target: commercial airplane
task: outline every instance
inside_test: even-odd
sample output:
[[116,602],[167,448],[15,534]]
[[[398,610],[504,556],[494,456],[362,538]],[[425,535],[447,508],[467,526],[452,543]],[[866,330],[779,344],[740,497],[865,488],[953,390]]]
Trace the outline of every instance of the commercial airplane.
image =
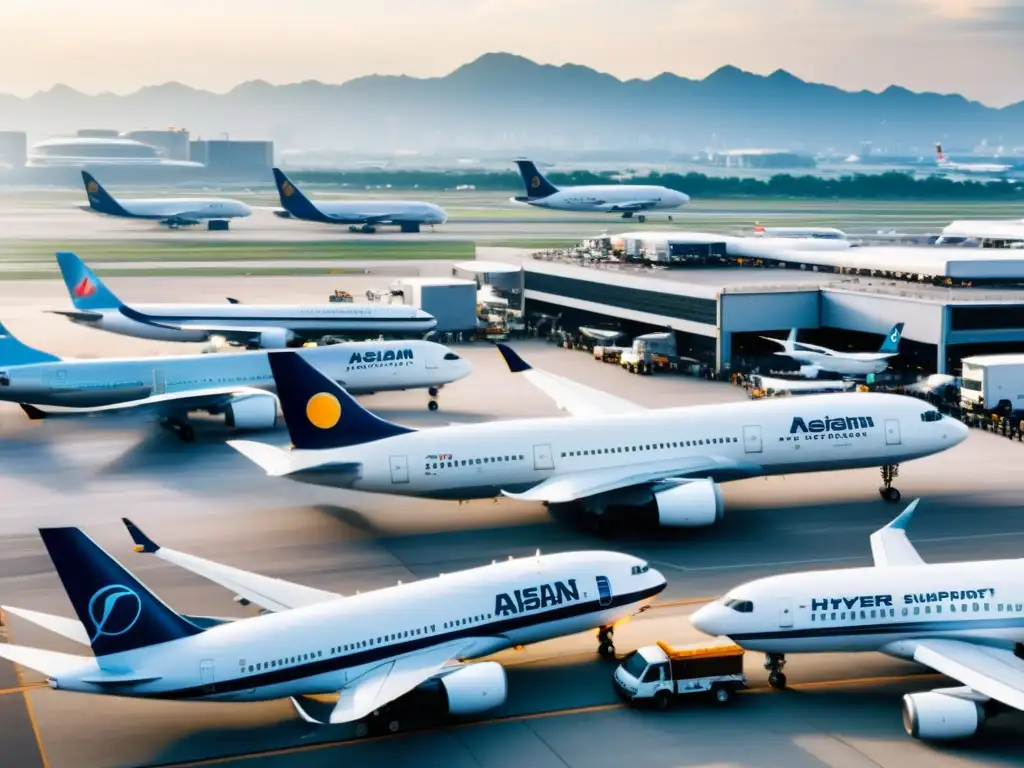
[[[268,357],[271,353],[258,351],[227,354],[81,360],[65,359],[25,345],[0,324],[0,401],[18,402],[31,418],[130,415],[150,417],[175,432],[185,442],[194,440],[194,429],[188,422],[189,413],[200,411],[224,415],[228,426],[243,430],[270,429],[276,425],[278,409]],[[296,354],[317,364],[324,373],[358,394],[427,387],[434,397],[439,387],[468,375],[471,365],[443,345],[421,340],[360,342],[303,349]],[[436,411],[437,401],[431,398],[429,408]],[[47,412],[38,406],[64,409]]]
[[764,336],[760,338],[782,345],[784,349],[774,354],[788,357],[801,363],[800,375],[807,378],[814,378],[823,371],[844,375],[861,377],[871,374],[883,372],[888,368],[889,360],[899,354],[899,344],[901,340],[904,323],[897,323],[889,332],[878,351],[870,353],[839,352],[825,347],[797,341],[797,328],[792,329],[788,337],[784,340]]
[[524,203],[537,207],[563,211],[586,212],[621,213],[623,218],[631,218],[636,212],[638,221],[645,222],[644,211],[678,208],[690,201],[689,195],[661,186],[624,184],[592,185],[565,187],[560,189],[547,180],[531,160],[515,160],[526,186],[526,196],[512,198],[516,202]]
[[936,164],[940,169],[962,173],[971,173],[993,175],[999,175],[1008,173],[1014,166],[1007,164],[985,163],[961,163],[948,160],[945,155],[941,143],[936,143]]
[[760,579],[737,587],[691,616],[694,627],[710,635],[725,635],[746,649],[766,652],[771,684],[779,689],[787,684],[783,669],[786,653],[876,652],[915,661],[962,682],[963,686],[910,694],[903,697],[903,722],[910,736],[931,740],[967,738],[975,733],[987,717],[1010,708],[1024,710],[1024,661],[1019,654],[1024,638],[1024,560],[926,564],[906,537],[906,530],[918,501],[914,501],[896,519],[870,536],[874,567],[794,573]]
[[[367,411],[334,382],[297,355],[281,352],[269,358],[293,446],[289,451],[259,442],[235,440],[228,443],[271,475],[307,483],[394,495],[463,500],[506,496],[518,500],[556,505],[574,504],[596,517],[600,529],[612,531],[618,515],[624,512],[634,521],[652,519],[662,526],[691,527],[713,525],[725,513],[719,482],[767,475],[891,465],[946,450],[966,438],[968,428],[915,398],[877,393],[846,393],[652,410],[531,367],[507,346],[498,345],[511,369],[554,399],[572,418],[535,418],[438,427],[420,431],[389,422]],[[888,482],[880,491],[887,500],[898,500],[899,492]]]
[[766,227],[756,222],[753,229],[754,237],[766,237],[796,239],[837,240],[848,240],[848,235],[840,229],[828,227]]
[[312,201],[281,171],[275,167],[273,171],[283,211],[276,212],[279,216],[323,223],[350,225],[351,232],[373,233],[379,225],[397,225],[401,232],[419,232],[422,225],[432,226],[446,223],[447,213],[440,207],[428,202],[394,200]]
[[421,336],[436,326],[435,317],[412,306],[344,303],[329,303],[306,305],[256,305],[237,303],[232,300],[223,305],[156,304],[129,306],[120,300],[76,254],[61,251],[55,255],[75,311],[54,311],[75,323],[133,337],[167,341],[198,342],[223,339],[232,344],[254,349],[278,349],[335,334],[352,337],[401,336]]
[[81,171],[89,205],[82,210],[119,217],[154,220],[172,229],[198,224],[207,220],[209,229],[228,229],[228,219],[249,217],[252,212],[249,206],[237,200],[221,198],[116,199],[105,190],[93,176],[85,171]]
[[[530,556],[347,596],[248,572],[157,546],[126,519],[138,552],[153,553],[225,587],[265,610],[262,615],[234,620],[182,615],[168,606],[78,528],[43,528],[39,531],[79,620],[4,606],[4,610],[92,648],[94,656],[76,655],[2,643],[0,656],[45,675],[51,689],[112,696],[183,701],[263,701],[290,697],[300,717],[320,725],[360,722],[380,711],[392,732],[400,726],[393,712],[415,698],[419,715],[469,715],[502,705],[507,691],[505,671],[498,662],[461,663],[521,645],[600,628],[601,654],[612,655],[611,629],[648,605],[666,587],[664,576],[640,559],[619,553],[598,551]],[[339,693],[337,704],[311,700],[306,696]]]

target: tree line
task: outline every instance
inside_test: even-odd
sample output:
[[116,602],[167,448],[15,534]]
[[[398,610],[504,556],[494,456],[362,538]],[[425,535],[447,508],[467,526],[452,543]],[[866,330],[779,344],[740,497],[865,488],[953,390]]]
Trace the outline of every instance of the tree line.
[[[878,174],[855,174],[833,177],[806,175],[778,174],[765,179],[711,176],[693,172],[684,174],[652,172],[620,183],[657,184],[683,192],[695,198],[781,198],[838,199],[994,200],[1024,199],[1024,180],[958,180],[936,175],[920,178],[904,172],[891,171]],[[331,185],[353,188],[388,188],[406,190],[448,191],[462,188],[523,194],[526,188],[517,172],[420,171],[412,170],[368,170],[364,171],[299,171],[289,173],[300,184]],[[616,183],[615,172],[572,171],[568,173],[551,173],[548,179],[557,186]]]

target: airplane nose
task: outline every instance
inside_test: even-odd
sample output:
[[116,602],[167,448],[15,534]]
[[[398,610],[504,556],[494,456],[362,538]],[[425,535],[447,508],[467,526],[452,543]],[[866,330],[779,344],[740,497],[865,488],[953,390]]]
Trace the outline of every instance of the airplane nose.
[[969,427],[962,422],[956,419],[950,419],[954,426],[952,435],[954,444],[958,444],[964,441],[967,437],[969,433]]
[[678,193],[679,197],[679,204],[684,204],[689,203],[690,199],[689,195],[680,192]]
[[721,633],[714,631],[714,617],[717,612],[715,604],[713,603],[701,608],[691,616],[691,624],[699,631],[707,635],[716,636]]

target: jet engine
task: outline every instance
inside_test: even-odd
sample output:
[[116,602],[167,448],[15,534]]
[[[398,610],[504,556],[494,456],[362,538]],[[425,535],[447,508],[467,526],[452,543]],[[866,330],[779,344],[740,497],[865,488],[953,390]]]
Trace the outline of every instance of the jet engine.
[[655,488],[654,495],[659,525],[669,527],[699,527],[711,525],[721,520],[724,514],[724,504],[720,487],[713,480],[703,479],[670,485],[663,488]]
[[507,683],[505,669],[498,662],[482,662],[457,667],[443,671],[417,688],[414,692],[417,704],[437,714],[470,715],[481,713],[502,705],[507,699]]
[[271,394],[262,395],[254,394],[234,398],[224,409],[225,420],[228,427],[243,430],[264,430],[273,428],[277,423],[278,407],[277,399]]
[[294,332],[281,328],[271,328],[261,332],[258,338],[258,347],[262,349],[280,349],[287,348],[295,338]]
[[799,369],[799,377],[807,379],[816,379],[822,371],[821,367],[816,365],[801,365]]
[[967,738],[975,734],[985,720],[985,711],[977,701],[932,691],[923,693],[908,694],[903,697],[903,721],[906,732],[914,738],[926,740],[947,740]]

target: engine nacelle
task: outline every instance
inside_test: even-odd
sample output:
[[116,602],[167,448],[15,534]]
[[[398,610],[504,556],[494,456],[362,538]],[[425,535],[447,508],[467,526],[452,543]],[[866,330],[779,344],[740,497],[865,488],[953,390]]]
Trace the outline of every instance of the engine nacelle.
[[985,712],[978,702],[932,691],[923,693],[908,694],[903,697],[903,721],[906,732],[914,738],[926,740],[949,740],[966,738],[975,734],[985,720]]
[[724,514],[724,503],[720,487],[714,481],[705,479],[681,483],[654,491],[654,495],[659,525],[669,527],[699,527],[711,525],[721,520]]
[[801,365],[798,374],[801,378],[810,379],[816,379],[822,371],[822,367],[815,365]]
[[271,328],[261,332],[258,339],[258,347],[262,349],[283,349],[288,347],[295,339],[295,335],[293,331],[281,328]]
[[235,398],[224,408],[226,426],[241,430],[266,430],[271,429],[277,424],[278,408],[277,399],[272,395],[268,394],[264,395],[254,394]]
[[504,704],[507,697],[507,680],[504,668],[498,662],[481,662],[457,667],[450,671],[446,670],[417,688],[414,693],[418,706],[427,707],[436,714],[467,715],[479,714]]

